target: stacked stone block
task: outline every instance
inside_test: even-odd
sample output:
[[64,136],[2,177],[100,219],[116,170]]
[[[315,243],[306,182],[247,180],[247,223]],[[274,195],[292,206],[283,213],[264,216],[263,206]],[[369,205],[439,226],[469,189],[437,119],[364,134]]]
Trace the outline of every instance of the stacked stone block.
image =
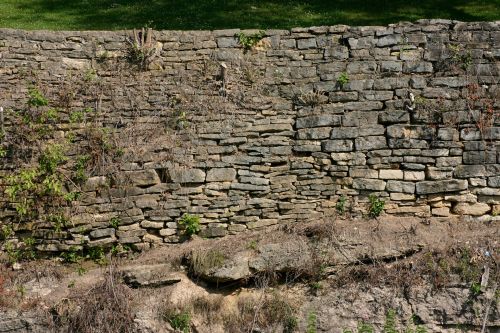
[[[97,68],[102,79],[114,86],[114,99],[103,100],[103,108],[109,111],[108,121],[137,122],[137,105],[131,106],[129,94],[139,95],[139,107],[144,117],[164,109],[176,88],[171,78],[185,77],[195,82],[203,82],[208,60],[229,65],[228,72],[237,70],[237,64],[246,60],[266,88],[266,95],[241,85],[235,87],[250,97],[236,110],[237,120],[225,127],[212,126],[212,118],[199,113],[191,117],[198,124],[192,148],[185,152],[190,162],[187,166],[177,165],[165,157],[165,161],[133,160],[123,165],[119,177],[127,180],[127,186],[107,189],[105,196],[99,189],[110,181],[103,176],[91,177],[85,185],[79,212],[73,219],[71,227],[58,234],[37,229],[41,249],[58,251],[83,244],[94,246],[123,243],[145,247],[158,243],[179,241],[178,221],[185,212],[201,216],[203,237],[216,237],[277,224],[332,217],[336,213],[335,206],[341,196],[346,196],[351,215],[360,216],[367,213],[367,196],[374,193],[386,201],[386,214],[447,217],[453,215],[464,215],[487,221],[497,221],[500,210],[500,120],[498,116],[500,68],[500,26],[498,22],[467,23],[444,20],[422,20],[414,24],[405,23],[379,27],[332,26],[266,31],[265,43],[247,53],[237,42],[238,29],[215,31],[155,31],[159,53],[147,72],[140,73],[141,84],[124,84],[123,74],[99,68],[96,60],[103,56],[121,59],[126,52],[126,38],[131,32],[34,32],[0,29],[0,106],[17,109],[25,103],[25,87],[21,77],[23,71],[36,69],[39,82],[57,88],[58,80],[69,72]],[[475,81],[493,97],[494,118],[487,128],[479,129],[472,110],[467,109],[467,86]],[[436,102],[440,109],[427,112],[410,100],[409,92],[423,100]],[[219,92],[200,84],[199,95],[212,96]],[[470,58],[465,71],[457,59],[464,55]],[[109,227],[113,217],[119,221],[117,228]],[[348,77],[348,82],[340,83],[341,74]]]

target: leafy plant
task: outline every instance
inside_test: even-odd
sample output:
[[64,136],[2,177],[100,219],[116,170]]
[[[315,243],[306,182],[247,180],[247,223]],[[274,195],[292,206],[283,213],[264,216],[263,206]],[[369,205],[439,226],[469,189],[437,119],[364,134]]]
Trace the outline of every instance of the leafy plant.
[[120,219],[117,217],[112,217],[110,221],[110,226],[115,229],[117,229],[120,223]]
[[385,205],[385,201],[382,201],[384,200],[378,198],[375,194],[371,194],[368,199],[369,199],[369,216],[373,218],[377,217],[383,212]]
[[82,255],[79,252],[75,247],[70,247],[70,248],[68,251],[64,252],[61,253],[60,256],[66,263],[77,263],[83,259]]
[[480,295],[482,292],[481,288],[481,284],[479,283],[473,282],[470,286],[470,291],[471,295],[475,297],[476,296]]
[[142,28],[141,31],[137,31],[134,29],[133,33],[133,37],[127,39],[128,44],[127,57],[130,63],[137,65],[141,70],[145,70],[152,61],[157,51],[152,39],[153,32],[151,28]]
[[341,88],[349,82],[349,77],[347,73],[346,72],[342,72],[337,79],[337,83],[340,87]]
[[396,328],[396,313],[393,309],[389,309],[386,314],[385,322],[383,330],[384,333],[398,333],[398,331]]
[[100,265],[104,265],[108,262],[107,261],[105,257],[105,253],[103,248],[99,246],[95,247],[92,247],[88,249],[88,258]]
[[192,215],[187,213],[185,213],[178,222],[178,225],[184,228],[184,234],[188,237],[198,233],[201,229],[200,228],[200,217],[196,215]]
[[312,311],[308,313],[307,322],[306,333],[316,333],[317,331],[317,316],[315,312],[313,311]]
[[236,35],[238,39],[239,44],[243,47],[245,51],[247,51],[251,49],[264,38],[266,34],[265,31],[261,30],[259,32],[254,34],[248,35],[242,32]]
[[32,86],[28,88],[28,105],[31,106],[37,107],[46,106],[48,105],[48,101],[47,99],[40,91],[37,87]]
[[346,204],[347,200],[346,196],[342,195],[343,196],[340,196],[337,202],[335,207],[337,212],[337,213],[342,214],[346,213],[345,212]]
[[189,311],[185,310],[183,310],[183,311],[175,313],[169,313],[165,315],[166,317],[165,319],[169,322],[173,329],[178,330],[184,333],[188,333],[190,332],[191,320],[191,315]]

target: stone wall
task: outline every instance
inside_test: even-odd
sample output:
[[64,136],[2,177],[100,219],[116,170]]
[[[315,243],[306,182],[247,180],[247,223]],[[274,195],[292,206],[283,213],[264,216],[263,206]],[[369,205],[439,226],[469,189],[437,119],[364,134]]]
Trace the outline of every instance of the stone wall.
[[[254,47],[246,50],[238,43],[239,30],[205,31],[154,31],[155,58],[142,72],[126,59],[130,31],[102,32],[63,32],[27,31],[0,29],[0,106],[20,110],[26,103],[27,77],[54,96],[61,90],[62,82],[75,73],[90,73],[99,77],[105,88],[98,105],[105,113],[101,122],[119,132],[139,123],[157,122],[156,127],[162,127],[167,118],[190,128],[189,145],[172,149],[152,138],[141,143],[146,151],[128,157],[114,176],[128,178],[127,188],[99,188],[108,183],[105,175],[96,174],[81,188],[84,193],[70,224],[53,238],[41,226],[34,235],[46,239],[38,247],[45,250],[65,250],[70,246],[133,243],[142,248],[154,243],[179,241],[178,220],[185,212],[201,216],[203,236],[212,237],[278,224],[334,216],[339,198],[345,196],[348,215],[361,216],[368,213],[368,196],[373,193],[385,200],[385,214],[447,217],[454,214],[471,216],[486,221],[497,220],[500,209],[500,120],[498,116],[500,65],[500,22],[466,23],[444,20],[423,20],[416,22],[377,27],[332,26],[266,31],[265,38]],[[3,222],[7,224],[13,212],[11,206],[2,212]],[[73,102],[72,109],[85,106],[84,98]],[[179,113],[183,100],[190,100],[189,107]],[[114,217],[119,226],[109,226]],[[243,31],[247,36],[257,31]],[[10,168],[4,165],[4,176]]]

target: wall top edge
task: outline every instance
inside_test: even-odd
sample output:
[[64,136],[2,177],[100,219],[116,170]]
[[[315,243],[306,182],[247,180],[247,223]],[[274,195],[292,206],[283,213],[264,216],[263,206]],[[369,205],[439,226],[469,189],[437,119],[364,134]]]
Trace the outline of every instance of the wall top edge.
[[[179,34],[183,33],[202,34],[212,34],[216,36],[227,36],[236,34],[240,32],[249,33],[260,31],[265,31],[267,36],[277,35],[285,33],[297,33],[306,32],[316,34],[334,33],[375,31],[383,29],[426,26],[432,25],[443,26],[447,26],[456,30],[464,29],[481,30],[500,30],[500,21],[488,21],[466,22],[456,20],[440,19],[421,19],[414,22],[408,22],[406,21],[384,25],[353,26],[338,24],[340,25],[324,26],[298,27],[287,29],[242,29],[238,28],[230,29],[200,30],[154,30],[161,33]],[[0,28],[0,38],[4,38],[4,35],[26,35],[51,34],[65,36],[79,35],[83,34],[88,35],[102,36],[103,33],[108,34],[129,34],[134,29],[119,30],[31,30],[8,28]]]

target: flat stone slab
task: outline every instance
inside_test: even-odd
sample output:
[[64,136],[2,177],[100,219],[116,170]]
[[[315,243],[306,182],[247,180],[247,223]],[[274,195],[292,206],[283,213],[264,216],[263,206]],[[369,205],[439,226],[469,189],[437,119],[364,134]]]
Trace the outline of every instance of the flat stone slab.
[[130,268],[126,268],[122,270],[124,282],[129,286],[133,288],[150,287],[160,287],[177,283],[181,281],[181,275],[176,272],[172,271],[172,267],[168,264],[157,264],[153,265],[148,265],[138,266]]

